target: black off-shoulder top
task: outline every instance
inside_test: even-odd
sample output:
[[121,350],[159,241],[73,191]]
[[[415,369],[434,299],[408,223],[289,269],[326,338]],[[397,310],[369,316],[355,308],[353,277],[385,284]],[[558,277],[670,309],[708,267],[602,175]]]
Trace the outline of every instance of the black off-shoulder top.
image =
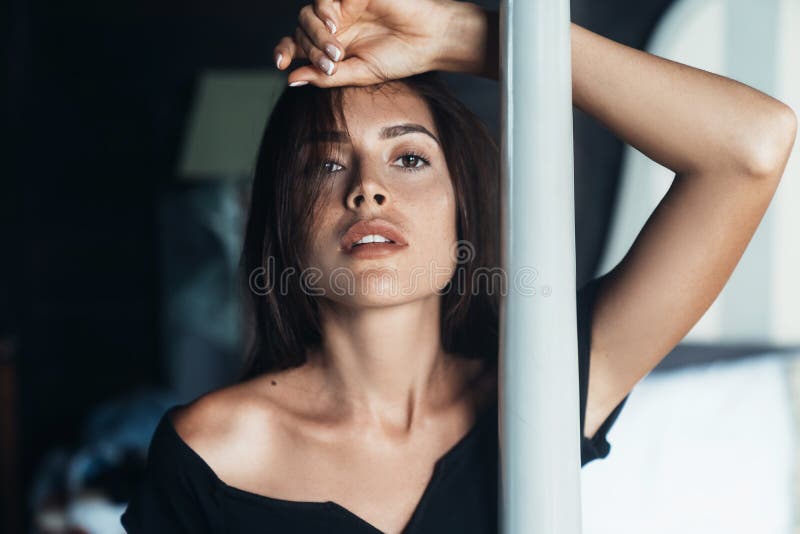
[[[136,534],[220,533],[307,534],[330,533],[381,534],[379,529],[335,502],[290,501],[252,493],[228,485],[220,479],[202,458],[181,439],[171,423],[170,414],[182,405],[171,407],[163,416],[150,442],[145,479],[121,516],[121,522],[127,533]],[[487,534],[497,532],[499,452],[497,398],[481,410],[470,430],[437,461],[428,484],[403,534],[457,533],[462,534]],[[598,277],[585,284],[577,293],[577,321],[580,391],[580,427],[583,432],[588,388],[591,319],[598,284],[602,277]],[[628,399],[627,395],[609,416],[593,437],[581,439],[581,465],[608,455],[610,447],[605,437]]]

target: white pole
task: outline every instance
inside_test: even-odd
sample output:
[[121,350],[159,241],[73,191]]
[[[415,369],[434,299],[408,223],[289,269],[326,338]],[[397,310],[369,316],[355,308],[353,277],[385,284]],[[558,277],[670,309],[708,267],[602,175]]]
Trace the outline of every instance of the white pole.
[[500,398],[501,481],[501,525],[503,534],[581,534],[580,480],[580,446],[576,318],[571,66],[569,0],[506,0],[501,3],[501,60],[503,140],[503,258],[510,285],[501,313]]

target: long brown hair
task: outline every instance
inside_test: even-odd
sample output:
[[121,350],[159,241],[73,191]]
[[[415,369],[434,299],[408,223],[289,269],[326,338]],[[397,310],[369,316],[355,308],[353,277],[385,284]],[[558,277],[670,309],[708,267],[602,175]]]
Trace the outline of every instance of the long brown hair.
[[[304,290],[301,283],[285,283],[281,273],[300,274],[305,267],[304,251],[316,203],[324,195],[322,162],[326,159],[321,143],[306,141],[322,139],[322,133],[335,130],[336,124],[346,126],[342,109],[343,88],[319,88],[310,84],[284,90],[270,115],[260,145],[254,174],[240,266],[248,318],[249,344],[240,382],[265,372],[299,366],[305,362],[306,349],[320,344],[321,336],[317,297]],[[485,358],[496,365],[498,336],[498,290],[496,277],[477,275],[481,272],[491,274],[499,265],[499,149],[482,121],[457,99],[437,72],[430,72],[363,88],[358,90],[381,90],[389,83],[402,84],[424,100],[432,113],[453,184],[457,206],[457,229],[459,242],[465,244],[454,275],[443,292],[440,321],[442,343],[446,351],[474,358]]]

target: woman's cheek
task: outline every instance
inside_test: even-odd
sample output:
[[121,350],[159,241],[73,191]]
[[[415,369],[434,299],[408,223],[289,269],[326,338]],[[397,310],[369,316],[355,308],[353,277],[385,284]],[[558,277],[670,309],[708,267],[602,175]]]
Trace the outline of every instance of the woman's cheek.
[[438,291],[442,289],[452,277],[456,266],[456,254],[455,249],[457,242],[457,233],[455,205],[452,189],[442,187],[439,192],[431,197],[431,201],[426,208],[427,215],[424,220],[429,221],[425,224],[430,230],[428,257],[431,264],[430,272],[432,276],[433,288]]

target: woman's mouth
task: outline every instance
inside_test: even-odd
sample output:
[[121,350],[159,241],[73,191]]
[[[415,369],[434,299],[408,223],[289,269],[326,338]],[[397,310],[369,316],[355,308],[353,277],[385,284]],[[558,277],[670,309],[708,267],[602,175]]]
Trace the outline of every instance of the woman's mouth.
[[371,234],[361,238],[352,245],[353,247],[358,246],[365,244],[376,243],[395,243],[394,241],[381,235],[377,234]]
[[392,242],[374,242],[354,246],[349,252],[348,254],[352,257],[364,259],[381,258],[392,254],[400,250],[405,247]]
[[340,244],[341,250],[347,254],[359,258],[374,258],[385,257],[406,247],[407,243],[400,231],[392,224],[380,219],[359,221],[351,226],[342,238]]

